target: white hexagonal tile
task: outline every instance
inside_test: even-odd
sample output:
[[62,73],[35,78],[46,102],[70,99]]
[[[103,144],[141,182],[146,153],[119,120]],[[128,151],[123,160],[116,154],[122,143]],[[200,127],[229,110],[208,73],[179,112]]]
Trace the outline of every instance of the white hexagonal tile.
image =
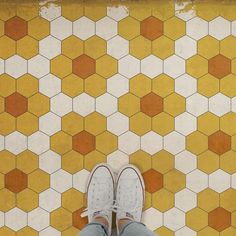
[[210,35],[219,40],[221,40],[230,35],[231,33],[231,28],[230,21],[227,20],[220,16],[218,16],[218,17],[209,22],[209,35]]
[[40,193],[39,196],[39,206],[43,209],[49,212],[51,212],[56,209],[60,207],[61,205],[61,194],[54,190],[50,188],[45,191]]
[[46,1],[44,1],[39,2],[40,7],[39,11],[39,15],[43,18],[49,21],[51,21],[57,18],[61,15],[61,6],[59,4],[53,3]]
[[175,232],[175,236],[197,236],[197,232],[196,232],[189,228],[185,226],[186,227],[184,227],[179,230]]
[[175,41],[175,54],[185,59],[187,59],[196,54],[197,52],[197,45],[196,41],[187,36],[184,36],[179,39]]
[[235,97],[231,99],[231,110],[236,113],[236,97]]
[[51,188],[52,188],[61,193],[64,192],[72,187],[72,175],[65,171],[61,169],[51,174]]
[[32,58],[28,61],[28,72],[37,78],[40,78],[46,75],[50,72],[50,61],[46,58],[40,55],[38,55]]
[[207,188],[208,186],[208,175],[201,171],[197,169],[193,171],[192,172],[187,174],[186,181],[186,187],[195,192],[196,193],[198,193],[203,190]]
[[4,137],[1,135],[0,136],[0,151],[4,149],[4,145],[5,141]]
[[89,38],[95,34],[95,22],[84,16],[73,22],[73,34],[79,38],[83,40],[85,40]]
[[176,154],[184,150],[185,148],[185,138],[184,136],[180,134],[175,131],[173,131],[164,137],[164,149],[171,153],[175,155]]
[[44,115],[39,118],[39,130],[45,133],[50,136],[61,130],[61,118],[56,115],[53,113],[50,112]]
[[146,152],[152,155],[159,151],[163,148],[163,137],[158,134],[152,131],[150,131],[141,137],[141,149]]
[[46,151],[50,149],[50,140],[49,136],[39,131],[38,131],[28,137],[28,149],[35,153],[39,155]]
[[83,193],[87,192],[86,191],[88,178],[89,178],[90,172],[85,169],[82,170],[78,172],[73,175],[73,187]]
[[208,111],[208,99],[200,94],[199,93],[195,93],[186,99],[186,111],[187,111],[193,115],[197,117],[204,113]]
[[236,36],[236,20],[234,21],[232,21],[231,24],[232,31],[232,35]]
[[116,150],[116,151],[112,153],[107,156],[107,162],[112,168],[115,173],[118,173],[121,168],[129,163],[129,156],[122,152],[118,150]]
[[162,226],[163,224],[163,213],[162,213],[154,208],[152,207],[144,211],[142,215],[142,221],[147,227],[148,228],[153,231]]
[[23,228],[27,225],[27,213],[17,208],[14,208],[9,211],[5,213],[5,225],[15,231],[17,231]]
[[44,210],[39,207],[35,209],[28,213],[28,226],[29,226],[34,229],[38,231],[40,231],[44,229],[50,225],[50,216],[48,212]]
[[162,74],[163,70],[163,61],[157,57],[153,55],[150,55],[142,60],[141,61],[141,73],[147,76],[152,79],[153,78],[161,74]]
[[5,222],[5,216],[3,212],[0,212],[0,227],[4,226]]
[[175,156],[175,168],[180,171],[184,173],[185,174],[187,174],[197,168],[197,160],[195,155],[190,152],[186,150],[184,150],[184,151],[180,153]]
[[19,131],[14,131],[14,132],[10,134],[5,137],[5,149],[16,155],[22,152],[27,149],[27,137],[24,135],[18,132]]
[[168,75],[173,78],[176,78],[185,73],[185,60],[175,55],[173,55],[164,60],[164,73]]
[[198,17],[196,17],[190,20],[186,23],[186,34],[192,38],[196,40],[198,40],[208,35],[208,22]]
[[236,189],[236,173],[235,173],[230,177],[232,178],[231,185],[232,188]]
[[231,185],[231,176],[227,173],[220,169],[219,169],[209,175],[209,188],[213,189],[214,190],[219,193],[220,193],[228,189]]
[[61,232],[50,226],[45,229],[39,232],[39,236],[61,236]]
[[129,11],[127,7],[124,5],[120,5],[116,6],[108,6],[107,9],[107,16],[108,16],[116,21],[119,21],[125,18],[129,15]]
[[132,132],[130,131],[129,131],[119,136],[118,141],[118,145],[119,149],[127,154],[131,154],[140,149],[140,137]]
[[23,75],[27,73],[27,61],[23,58],[17,55],[15,55],[9,58],[5,61],[5,72],[14,78],[16,78],[16,79]]
[[185,74],[175,79],[175,91],[179,94],[185,97],[187,97],[197,92],[197,80],[189,75],[187,74]]
[[[191,19],[196,16],[196,12],[194,8],[188,8],[188,5],[192,3],[191,2],[187,2],[188,1],[184,2],[175,2],[175,16],[185,21],[187,21]],[[184,9],[188,9],[187,11]]]
[[73,111],[79,114],[84,117],[95,111],[95,99],[89,95],[85,93],[83,93],[73,99]]
[[103,18],[96,22],[96,34],[102,38],[106,40],[107,40],[117,35],[117,22],[107,16]]
[[108,54],[117,59],[119,59],[123,57],[129,53],[129,41],[125,39],[118,35],[108,41],[107,42],[107,54]]
[[96,98],[96,111],[107,117],[108,116],[112,114],[117,111],[118,103],[117,98],[116,98],[108,93],[106,93]]
[[0,75],[4,73],[5,71],[5,65],[4,60],[0,59]]
[[209,111],[213,113],[218,116],[222,116],[230,111],[231,107],[231,100],[230,98],[226,96],[221,93],[218,93],[210,98],[209,99]]
[[180,191],[175,194],[175,207],[176,207],[185,212],[186,212],[196,207],[197,205],[197,194],[193,192],[188,189],[184,188],[186,189],[184,189]]
[[62,117],[63,116],[67,114],[72,111],[72,98],[68,96],[63,93],[61,93],[51,98],[50,103],[51,101],[51,111],[58,115]]
[[130,55],[128,55],[122,58],[118,61],[118,67],[119,73],[123,75],[128,78],[131,78],[136,75],[140,73],[140,60]]
[[196,117],[195,117],[187,112],[185,112],[179,115],[180,116],[175,117],[175,130],[184,135],[187,135],[197,130],[197,121]]
[[164,213],[164,225],[168,228],[174,231],[175,231],[185,226],[185,213],[180,210],[174,207],[175,208],[173,208],[169,210]]
[[52,35],[57,38],[61,40],[62,40],[72,35],[72,22],[61,16],[60,17],[56,19],[51,22],[51,35]]

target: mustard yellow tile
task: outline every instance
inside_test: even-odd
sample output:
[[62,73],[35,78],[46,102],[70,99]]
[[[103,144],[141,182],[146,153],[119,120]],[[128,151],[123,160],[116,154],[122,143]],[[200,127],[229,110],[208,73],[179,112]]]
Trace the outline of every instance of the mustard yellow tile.
[[72,137],[66,133],[62,131],[60,131],[58,132],[52,136],[51,137],[51,149],[57,153],[61,155],[64,154],[72,149]]
[[64,236],[68,236],[75,235],[79,234],[80,230],[72,226],[73,227],[70,227],[67,229],[63,231],[61,235]]
[[135,4],[130,6],[129,11],[130,16],[131,16],[140,21],[141,21],[147,18],[152,15],[151,12],[152,10],[150,6],[146,5],[147,6],[143,5]]
[[72,174],[74,174],[79,171],[83,169],[83,156],[79,153],[72,150],[62,156],[61,162],[62,168],[63,169],[68,172]]
[[16,12],[17,16],[18,16],[23,19],[27,21],[28,21],[38,16],[39,14],[39,3],[38,5],[37,1],[33,1],[35,2],[31,2],[31,4],[23,3],[21,4],[17,4],[16,7]]
[[6,74],[2,74],[1,76],[0,74],[0,96],[5,97],[9,96],[10,95],[15,92],[16,88],[16,84],[15,79]]
[[0,152],[0,157],[1,155],[0,162],[0,172],[4,174],[8,173],[10,171],[15,168],[16,164],[16,160],[15,156],[11,153],[5,150],[4,150]]
[[29,97],[37,93],[38,91],[38,83],[39,85],[38,79],[29,74],[26,74],[24,75],[18,79],[17,79],[16,83],[17,91],[18,92],[24,96],[28,98]]
[[232,227],[229,227],[225,229],[226,230],[221,231],[220,235],[223,236],[231,236],[236,235],[236,229]]
[[26,112],[17,118],[17,124],[16,126],[18,131],[22,133],[23,134],[28,136],[32,134],[38,130],[38,118],[34,115],[28,112]]
[[199,155],[197,159],[197,163],[198,169],[199,169],[204,172],[208,174],[209,174],[219,169],[219,165],[220,159],[218,155],[213,152],[212,152],[209,150],[207,150]]
[[0,134],[3,135],[7,135],[14,131],[15,131],[16,127],[16,118],[9,114],[5,112],[4,112],[0,114],[0,125],[1,123],[0,130]]
[[105,153],[103,154],[107,155],[113,152],[117,149],[118,144],[118,140],[117,136],[107,131],[106,131],[96,136],[96,149],[102,153]]
[[62,16],[63,16],[67,19],[71,21],[74,21],[78,19],[83,16],[83,5],[78,3],[79,2],[72,2],[62,1],[61,8],[61,12]]
[[5,180],[3,179],[5,179],[4,174],[0,173],[0,189],[4,188],[5,184]]
[[77,96],[82,93],[83,93],[84,87],[84,80],[74,74],[71,74],[67,76],[62,80],[62,92],[67,95],[73,98]]
[[16,195],[17,207],[21,209],[26,212],[28,212],[38,207],[38,194],[33,191],[29,189],[26,189],[20,192]]
[[174,195],[173,193],[169,191],[164,188],[163,188],[158,191],[154,193],[153,192],[152,199],[152,206],[158,210],[162,212],[164,212],[174,207]]
[[220,42],[220,54],[224,55],[224,56],[229,58],[232,59],[236,57],[236,50],[234,46],[236,42],[236,37],[229,35],[231,36],[229,36],[221,41]]
[[15,194],[7,189],[5,188],[0,190],[0,211],[6,212],[15,207],[16,203],[16,201]]
[[231,220],[232,226],[234,226],[235,228],[236,224],[236,211],[232,213],[231,216]]
[[233,200],[236,199],[236,190],[231,188],[229,189],[228,189],[222,193],[220,195],[220,206],[227,210],[231,212],[234,212],[236,209],[236,202]]
[[58,231],[62,231],[68,228],[72,225],[72,213],[71,213],[67,210],[61,207],[57,209],[50,214],[50,222],[51,226],[58,230]]
[[4,21],[0,20],[0,36],[4,35]]
[[28,35],[29,35],[38,40],[40,40],[44,38],[50,34],[50,22],[46,20],[45,19],[40,17],[36,17],[28,22]]
[[40,93],[36,93],[36,94],[29,98],[28,101],[28,111],[30,112],[38,117],[43,115],[50,111],[50,99],[42,94]]
[[198,130],[204,134],[208,135],[208,136],[219,130],[220,126],[220,121],[219,117],[210,112],[207,112],[198,117],[197,122],[197,124]]
[[206,58],[207,59],[209,59],[219,54],[220,50],[220,42],[216,39],[209,35],[199,40],[197,43],[198,54]]
[[143,113],[141,112],[138,113],[134,115],[130,118],[130,130],[135,133],[141,136],[142,135],[143,135],[151,130],[151,118]]
[[17,169],[21,170],[22,171],[27,174],[31,173],[32,172],[38,168],[39,161],[38,160],[38,156],[32,152],[28,150],[25,151],[17,155],[16,161],[16,165]]
[[94,4],[88,4],[84,6],[84,16],[88,17],[89,18],[94,21],[97,21],[102,18],[106,16],[107,11],[106,6],[100,5],[102,6],[96,5],[95,6],[97,7],[94,7]]
[[220,200],[219,196],[220,197],[218,193],[213,190],[209,188],[208,188],[198,193],[197,198],[198,207],[199,207],[204,210],[204,211],[209,212],[213,210],[218,207],[219,207]]
[[234,112],[230,112],[224,115],[220,118],[220,129],[224,132],[230,135],[232,135],[236,134],[236,126],[235,121],[236,123],[236,114]]
[[30,59],[31,58],[38,54],[39,44],[38,46],[38,41],[29,36],[26,36],[21,39],[17,41],[17,45],[16,46],[17,50],[17,54],[26,59]]
[[186,65],[186,69],[188,74],[196,78],[198,78],[208,73],[208,61],[204,58],[199,55],[195,55],[187,60]]
[[146,57],[151,54],[151,41],[140,35],[141,36],[139,36],[135,38],[130,41],[130,54],[139,59],[142,59]]
[[84,160],[84,168],[88,170],[89,171],[91,171],[97,164],[106,162],[106,156],[100,152],[96,150],[89,153],[90,154],[85,155]]
[[231,137],[231,145],[232,149],[236,151],[236,135],[235,135]]
[[4,112],[5,108],[5,99],[0,96],[0,113]]
[[174,236],[174,232],[164,226],[161,227],[154,231],[156,234],[157,232],[157,235]]
[[[104,78],[108,78],[112,76],[117,73],[118,69],[118,64],[117,60],[112,57],[108,55],[105,55],[100,58],[96,60],[96,70],[97,74],[98,74],[104,77]],[[107,66],[108,65],[110,66]]]
[[142,97],[151,92],[152,82],[152,80],[146,76],[142,74],[139,74],[134,77],[130,79],[130,92],[137,96],[141,98]]
[[152,158],[149,154],[141,150],[138,150],[138,151],[130,155],[130,159],[129,160],[130,164],[132,164],[138,167],[141,172],[143,173],[150,169],[151,168],[151,164]]
[[174,41],[164,35],[156,39],[152,42],[152,54],[153,54],[162,59],[165,59],[173,54],[174,54]]
[[28,188],[29,188],[38,193],[42,192],[50,187],[50,175],[43,171],[39,169],[36,170],[28,175]]
[[[62,54],[63,54],[71,59],[74,59],[79,56],[83,54],[83,41],[75,36],[73,35],[69,37],[62,41]],[[70,5],[69,3],[68,5]]]
[[220,15],[226,19],[230,21],[232,21],[236,19],[235,13],[236,9],[236,5],[235,7],[234,2],[230,2],[233,4],[221,4],[221,7],[219,8],[220,10]]
[[5,226],[1,228],[0,229],[0,234],[6,236],[15,236],[15,231],[14,231],[9,228]]
[[144,210],[145,210],[151,207],[152,205],[152,194],[146,191],[145,192],[145,197]]
[[16,10],[15,5],[5,4],[1,4],[0,13],[0,19],[4,21],[5,21],[11,18],[16,15]]
[[62,79],[72,73],[72,61],[68,58],[63,55],[59,55],[51,60],[51,73],[58,77]]
[[85,117],[85,130],[94,135],[99,135],[97,134],[101,133],[106,130],[106,117],[105,117],[99,113],[95,112],[94,112],[89,115]]
[[152,15],[163,21],[164,21],[170,18],[175,15],[175,5],[173,1],[169,0],[165,1],[166,0],[162,0],[159,2],[159,6],[154,6],[152,9]]
[[198,3],[196,7],[196,12],[198,16],[207,21],[210,21],[217,17],[220,13],[220,8],[218,4],[212,4],[212,2],[209,2],[205,4]]
[[93,36],[91,37],[85,41],[84,46],[84,50],[86,55],[90,56],[92,58],[96,59],[106,54],[106,41],[101,38],[97,36]]
[[232,59],[234,60],[231,60],[231,72],[234,74],[236,74],[236,59]]
[[229,75],[225,77],[220,80],[220,89],[221,93],[222,93],[229,97],[233,97],[236,96],[236,75],[230,74]]
[[119,35],[128,40],[130,40],[134,38],[139,35],[140,35],[140,22],[134,18],[129,16],[125,18],[120,21],[119,20],[118,27],[118,31]]
[[37,236],[39,235],[38,231],[35,230],[27,226],[22,229],[16,232],[16,236],[23,236],[28,235],[33,236]]
[[174,193],[175,193],[185,188],[186,182],[186,176],[181,172],[175,169],[172,169],[172,170],[165,174],[164,175],[164,187],[168,190]]
[[169,19],[164,22],[164,35],[165,35],[171,39],[175,40],[185,35],[185,22],[182,20],[174,16],[175,17],[173,17]]
[[198,232],[198,236],[210,236],[208,235],[215,236],[219,236],[219,232],[212,228],[208,226]]
[[0,39],[0,56],[2,59],[6,59],[14,55],[16,51],[16,45],[15,41],[6,36],[2,36]]
[[232,150],[229,151],[220,156],[220,168],[226,172],[230,174],[232,174],[236,173],[236,152]]
[[185,111],[185,98],[180,95],[176,93],[173,93],[166,97],[165,96],[164,103],[164,111],[169,114],[175,117],[176,116],[177,116]]

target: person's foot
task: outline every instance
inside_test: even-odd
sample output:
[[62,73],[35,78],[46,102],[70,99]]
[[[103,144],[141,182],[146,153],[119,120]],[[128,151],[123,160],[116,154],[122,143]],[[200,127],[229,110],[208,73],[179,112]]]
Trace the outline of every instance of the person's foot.
[[127,165],[122,168],[118,174],[117,180],[116,197],[116,204],[115,206],[117,215],[116,220],[118,234],[119,236],[119,231],[120,223],[124,220],[128,220],[140,222],[141,221],[142,211],[144,203],[145,197],[145,187],[143,179],[141,174],[139,170],[135,166],[131,165]]
[[111,235],[112,219],[112,212],[114,200],[114,176],[111,168],[106,164],[98,164],[92,171],[88,180],[87,191],[87,209],[80,215],[83,217],[88,216],[89,223],[90,223],[96,220],[100,222],[101,220],[108,223],[108,231],[109,229],[108,235]]

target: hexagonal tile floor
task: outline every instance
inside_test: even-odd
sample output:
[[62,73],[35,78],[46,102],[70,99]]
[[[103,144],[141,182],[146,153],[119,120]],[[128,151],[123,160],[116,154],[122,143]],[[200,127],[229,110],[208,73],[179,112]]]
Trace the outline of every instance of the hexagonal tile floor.
[[161,1],[153,2],[117,1],[93,3],[63,1],[28,1],[20,3],[12,1],[0,1],[0,236],[7,236],[73,236],[77,235],[88,221],[79,216],[86,205],[85,184],[90,171],[97,163],[108,162],[116,173],[122,165],[129,163],[137,165],[143,174],[146,186],[146,199],[143,216],[143,221],[149,228],[160,236],[236,236],[236,13],[236,3],[232,1],[204,1]]

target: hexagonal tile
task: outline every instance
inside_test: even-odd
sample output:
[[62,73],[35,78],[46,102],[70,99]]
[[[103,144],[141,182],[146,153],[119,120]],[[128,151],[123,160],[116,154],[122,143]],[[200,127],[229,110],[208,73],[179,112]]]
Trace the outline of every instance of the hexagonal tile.
[[17,208],[15,208],[9,211],[5,214],[5,225],[14,230],[17,231],[23,228],[27,225],[27,214],[23,211]]
[[62,40],[66,38],[72,34],[72,22],[71,22],[63,17],[61,16],[51,22],[51,35],[52,35],[61,40]]
[[108,17],[105,17],[100,20],[96,22],[96,34],[102,38],[106,40],[110,39],[111,38],[117,34],[117,22],[116,22],[112,19]]
[[72,186],[72,175],[65,171],[61,169],[55,172],[51,175],[51,188],[52,188],[57,191],[61,193],[62,193],[71,188]]
[[141,73],[149,77],[149,78],[153,78],[159,75],[163,72],[163,61],[153,55],[151,55],[141,60]]
[[154,230],[160,227],[163,223],[163,217],[162,213],[157,210],[153,208],[150,208],[148,209],[143,212],[142,218],[142,222],[144,222],[144,223],[150,230]]
[[140,61],[134,57],[130,55],[127,55],[119,60],[118,64],[119,72],[120,74],[126,76],[124,77],[130,78],[140,73]]
[[181,75],[185,73],[185,61],[181,58],[175,55],[173,55],[164,60],[164,73],[172,77],[172,78],[176,78]]
[[209,34],[219,40],[221,40],[228,36],[230,33],[230,22],[223,18],[224,17],[219,16],[218,17],[209,22]]
[[96,111],[107,117],[108,116],[109,116],[115,112],[117,111],[117,99],[113,96],[108,93],[106,93],[96,98]]
[[186,112],[183,113],[179,115],[180,116],[175,117],[175,130],[180,133],[184,135],[187,135],[197,130],[197,121],[196,117],[195,117],[190,114]]
[[164,213],[164,225],[170,229],[174,230],[175,231],[181,228],[185,225],[185,216],[184,212],[183,212],[178,209],[174,207],[175,208],[173,208],[169,210]]
[[163,148],[163,140],[161,136],[156,133],[152,131],[150,131],[141,137],[141,149],[146,152],[152,155],[159,151]]
[[[51,111],[58,115],[59,116],[63,116],[68,113],[72,111],[72,98],[62,93],[59,94],[55,96],[51,99]],[[63,103],[63,107],[62,105]]]
[[129,12],[128,8],[125,6],[119,5],[121,6],[108,6],[107,9],[107,15],[111,18],[117,21],[123,20],[122,19],[127,17]]
[[187,36],[183,36],[183,37],[175,41],[175,54],[185,59],[187,59],[196,54],[197,52],[197,45],[196,41]]
[[73,187],[83,193],[87,192],[86,191],[87,183],[88,177],[89,179],[90,172],[85,169],[82,170],[78,172],[73,175]]
[[186,24],[186,34],[192,38],[196,40],[198,40],[202,38],[208,34],[208,22],[204,20],[203,19],[198,17],[194,17],[193,19],[189,20]]
[[183,150],[184,150],[185,146],[185,137],[182,135],[174,131],[164,137],[164,149],[173,154],[176,154]]

